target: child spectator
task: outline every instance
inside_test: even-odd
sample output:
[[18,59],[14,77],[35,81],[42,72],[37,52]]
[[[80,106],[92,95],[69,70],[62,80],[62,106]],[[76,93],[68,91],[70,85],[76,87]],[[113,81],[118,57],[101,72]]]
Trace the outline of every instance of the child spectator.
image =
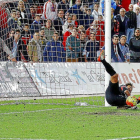
[[76,14],[72,14],[72,21],[76,28],[78,27],[77,17]]
[[38,33],[41,28],[41,26],[40,15],[36,14],[35,17],[35,19],[31,25],[31,38],[33,38],[33,35],[35,31],[38,31]]
[[74,25],[73,24],[69,24],[68,26],[68,30],[67,28],[66,31],[63,36],[63,43],[64,49],[66,52],[66,43],[67,37],[71,35],[72,33],[72,32]]
[[64,48],[61,41],[59,41],[59,34],[56,32],[55,31],[52,37],[52,40],[47,43],[43,53],[44,62],[65,62],[65,57],[66,59]]

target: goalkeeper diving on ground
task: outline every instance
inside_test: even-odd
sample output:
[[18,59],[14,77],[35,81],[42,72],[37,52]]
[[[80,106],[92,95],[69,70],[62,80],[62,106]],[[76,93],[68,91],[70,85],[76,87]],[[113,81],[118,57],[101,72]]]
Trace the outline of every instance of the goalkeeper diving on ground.
[[[132,107],[134,106],[133,105],[133,103],[129,103],[128,101],[126,102],[127,99],[130,95],[131,97],[132,88],[133,90],[133,85],[130,83],[128,83],[124,85],[119,86],[118,75],[111,65],[107,62],[106,63],[105,57],[105,53],[103,49],[100,55],[100,60],[104,66],[108,74],[110,74],[111,78],[110,79],[109,84],[107,88],[105,93],[106,99],[109,104],[113,106],[117,106],[117,108],[121,108],[126,109],[133,107],[132,110],[137,108],[137,106]],[[136,104],[140,103],[140,97],[138,98],[137,98],[137,102]],[[133,98],[136,98],[136,97],[133,96]]]

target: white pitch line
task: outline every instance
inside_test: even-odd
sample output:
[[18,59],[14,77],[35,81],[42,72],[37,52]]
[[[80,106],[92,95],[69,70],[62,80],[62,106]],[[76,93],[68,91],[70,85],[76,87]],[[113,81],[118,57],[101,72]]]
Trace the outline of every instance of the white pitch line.
[[55,140],[53,139],[32,139],[20,138],[0,138],[0,139],[5,140],[5,139],[8,140]]
[[105,139],[108,140],[122,140],[131,139],[140,138],[140,136],[136,136],[132,137],[126,137],[122,138],[110,139]]

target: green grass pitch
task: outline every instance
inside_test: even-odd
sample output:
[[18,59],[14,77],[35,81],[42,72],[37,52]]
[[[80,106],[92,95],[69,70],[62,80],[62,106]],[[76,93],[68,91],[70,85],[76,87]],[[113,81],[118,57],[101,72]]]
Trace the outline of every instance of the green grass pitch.
[[[125,110],[119,110],[114,107],[103,107],[104,101],[104,97],[85,97],[83,98],[47,99],[16,101],[0,101],[0,139],[13,139],[18,140],[34,139],[57,140],[102,140],[122,138],[131,137],[137,137],[137,140],[140,139],[140,109],[134,110],[129,109]],[[75,106],[74,103],[79,102],[87,102],[90,106]]]

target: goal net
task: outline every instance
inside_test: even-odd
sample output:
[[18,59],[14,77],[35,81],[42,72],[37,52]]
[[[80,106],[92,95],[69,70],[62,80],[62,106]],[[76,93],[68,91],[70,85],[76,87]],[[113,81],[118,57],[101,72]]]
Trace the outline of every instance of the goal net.
[[[71,0],[71,5],[67,2],[62,4],[59,2],[50,1],[46,2],[24,1],[17,1],[9,0],[7,1],[1,1],[0,8],[0,15],[1,23],[0,27],[1,53],[1,61],[0,65],[1,77],[0,96],[2,100],[21,99],[45,98],[49,99],[66,98],[82,99],[82,102],[88,102],[89,98],[93,102],[92,105],[94,105],[94,101],[96,101],[96,105],[104,105],[104,98],[99,96],[104,96],[104,69],[101,64],[97,61],[100,51],[104,44],[104,23],[103,16],[99,16],[99,20],[95,20],[93,9],[94,6],[99,9],[99,2],[95,3],[88,3],[77,1],[81,7],[75,11]],[[98,104],[99,99],[103,100]],[[16,61],[18,62],[11,62]]]

